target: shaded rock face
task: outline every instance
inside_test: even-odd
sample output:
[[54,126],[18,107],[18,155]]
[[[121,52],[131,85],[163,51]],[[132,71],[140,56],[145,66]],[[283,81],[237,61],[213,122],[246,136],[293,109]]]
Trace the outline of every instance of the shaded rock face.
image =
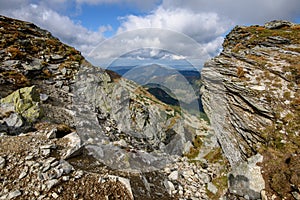
[[[299,182],[290,180],[282,171],[288,169],[289,173],[296,177],[300,173],[296,170],[290,170],[296,161],[288,165],[283,159],[297,160],[299,153],[298,149],[300,145],[299,134],[300,109],[299,105],[300,95],[299,90],[300,70],[299,66],[300,56],[300,26],[286,21],[271,21],[264,26],[236,27],[226,36],[221,54],[205,63],[202,73],[203,87],[201,88],[203,105],[222,148],[224,154],[228,159],[232,167],[236,167],[258,152],[262,154],[264,158],[261,164],[266,186],[270,193],[280,197],[289,197],[295,184],[299,186]],[[285,177],[287,188],[284,192],[280,191],[276,177]],[[270,157],[276,160],[276,164],[270,164],[275,162]]]
[[[128,170],[136,170],[149,171],[160,168],[172,161],[170,155],[182,155],[187,144],[201,127],[197,119],[189,123],[184,121],[189,117],[188,113],[182,113],[167,105],[159,101],[144,89],[131,81],[119,77],[113,78],[111,72],[108,73],[101,69],[82,65],[78,75],[74,89],[74,105],[76,112],[77,130],[82,139],[85,143],[87,148],[92,152],[94,156],[109,166],[115,169]],[[186,131],[185,128],[192,131]]]

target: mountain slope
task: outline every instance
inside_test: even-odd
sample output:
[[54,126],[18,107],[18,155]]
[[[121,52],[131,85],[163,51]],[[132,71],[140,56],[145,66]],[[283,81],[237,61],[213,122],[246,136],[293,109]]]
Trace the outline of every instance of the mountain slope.
[[[259,177],[261,172],[266,183],[260,183],[248,177],[243,181],[236,176],[232,176],[231,185],[239,195],[247,194],[252,198],[260,197],[260,190],[265,188],[264,195],[278,199],[286,198],[290,199],[299,193],[300,179],[300,171],[295,168],[300,162],[299,148],[300,144],[299,134],[300,128],[300,94],[299,90],[300,70],[300,26],[286,21],[274,21],[268,23],[264,26],[236,27],[227,35],[223,45],[223,50],[221,54],[206,63],[202,73],[203,87],[201,88],[202,94],[202,102],[225,155],[233,168],[239,168],[244,161],[249,164],[252,158],[257,160],[252,162],[260,162],[261,169],[254,173]],[[245,185],[241,188],[234,188],[237,183]]]

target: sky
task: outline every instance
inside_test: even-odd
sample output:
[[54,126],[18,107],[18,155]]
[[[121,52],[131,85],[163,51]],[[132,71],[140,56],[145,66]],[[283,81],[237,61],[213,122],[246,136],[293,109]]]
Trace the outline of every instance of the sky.
[[168,64],[176,64],[186,62],[201,66],[208,59],[216,55],[221,51],[223,39],[235,25],[262,25],[266,22],[277,19],[288,20],[296,23],[300,23],[300,0],[194,0],[8,0],[0,0],[0,14],[10,17],[32,22],[44,29],[48,30],[63,42],[80,50],[85,57],[95,65],[106,67],[112,63],[128,65],[154,62]]

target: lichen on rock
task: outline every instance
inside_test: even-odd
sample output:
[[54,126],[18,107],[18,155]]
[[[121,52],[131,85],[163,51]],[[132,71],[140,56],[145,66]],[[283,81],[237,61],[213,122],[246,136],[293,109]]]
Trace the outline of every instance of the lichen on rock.
[[5,97],[1,99],[1,104],[13,104],[16,113],[17,113],[29,122],[34,122],[39,118],[41,117],[42,112],[39,105],[40,97],[40,96],[35,86],[30,86],[32,87],[28,87],[22,88]]

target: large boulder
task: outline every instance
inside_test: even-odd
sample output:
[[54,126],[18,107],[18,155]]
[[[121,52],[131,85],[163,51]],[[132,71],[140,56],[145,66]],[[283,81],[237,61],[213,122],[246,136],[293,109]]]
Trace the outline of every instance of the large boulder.
[[262,155],[258,154],[257,154],[233,169],[229,174],[228,176],[229,184],[229,191],[233,194],[244,197],[246,199],[260,199],[260,196],[261,192],[265,187],[265,183],[263,178],[261,174],[261,167],[257,165],[258,163],[263,161],[263,159]]
[[22,88],[14,92],[6,97],[1,99],[1,105],[5,104],[9,104],[14,106],[14,111],[20,115],[22,117],[28,122],[33,122],[37,121],[38,118],[40,118],[42,113],[39,105],[40,97],[38,92],[35,86],[30,86],[32,87],[28,87]]

